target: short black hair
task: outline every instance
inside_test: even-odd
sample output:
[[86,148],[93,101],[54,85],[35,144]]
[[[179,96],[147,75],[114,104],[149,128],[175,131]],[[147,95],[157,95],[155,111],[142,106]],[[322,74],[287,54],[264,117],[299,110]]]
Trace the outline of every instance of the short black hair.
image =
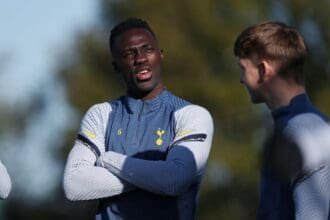
[[111,52],[113,53],[115,39],[121,34],[130,29],[136,28],[140,28],[144,29],[148,31],[156,38],[156,36],[147,22],[139,18],[128,18],[115,26],[111,31],[110,37],[109,41],[110,47]]

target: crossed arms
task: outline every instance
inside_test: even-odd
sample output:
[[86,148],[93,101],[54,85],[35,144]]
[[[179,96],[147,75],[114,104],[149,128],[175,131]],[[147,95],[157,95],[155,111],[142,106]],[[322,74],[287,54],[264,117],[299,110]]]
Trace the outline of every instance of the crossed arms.
[[[176,129],[176,134],[183,130],[192,130],[191,136],[187,138],[177,136],[173,142],[164,161],[154,161],[135,158],[111,151],[105,152],[104,137],[106,125],[111,107],[105,103],[94,106],[90,109],[85,116],[82,122],[80,132],[88,138],[88,133],[93,133],[89,139],[93,144],[90,144],[77,139],[68,157],[63,180],[65,194],[69,200],[85,200],[96,199],[114,196],[137,188],[162,195],[178,195],[184,193],[191,184],[198,178],[203,175],[211,145],[213,133],[213,122],[211,116],[204,108],[193,105],[183,108],[174,114],[177,120]],[[93,148],[94,143],[100,153],[99,157]]]

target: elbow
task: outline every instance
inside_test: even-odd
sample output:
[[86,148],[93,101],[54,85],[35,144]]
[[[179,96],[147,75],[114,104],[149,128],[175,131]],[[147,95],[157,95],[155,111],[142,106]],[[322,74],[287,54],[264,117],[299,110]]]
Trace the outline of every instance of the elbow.
[[194,179],[193,177],[189,177],[183,178],[179,176],[179,178],[175,179],[174,180],[167,183],[163,188],[163,194],[170,196],[179,196],[185,193],[193,183]]
[[179,196],[185,193],[189,187],[190,186],[183,185],[185,186],[174,186],[167,188],[166,187],[163,191],[163,194],[169,196]]
[[78,189],[79,189],[79,185],[78,187],[77,184],[74,184],[77,182],[74,177],[74,176],[67,174],[65,174],[63,180],[63,188],[65,196],[68,200],[72,201],[76,201],[80,200],[79,198],[80,193]]
[[6,185],[2,186],[2,188],[0,194],[1,199],[6,199],[9,195],[11,191],[11,182],[9,181]]
[[74,192],[71,190],[65,187],[64,188],[64,192],[66,199],[68,199],[70,201],[79,201],[79,199],[77,199],[77,197],[75,193],[76,192]]
[[189,166],[182,166],[180,167],[176,166],[176,169],[170,169],[170,172],[164,173],[163,177],[164,176],[167,176],[167,179],[159,178],[157,183],[161,185],[162,193],[169,196],[178,196],[182,195],[189,190],[190,186],[196,181],[196,171]]

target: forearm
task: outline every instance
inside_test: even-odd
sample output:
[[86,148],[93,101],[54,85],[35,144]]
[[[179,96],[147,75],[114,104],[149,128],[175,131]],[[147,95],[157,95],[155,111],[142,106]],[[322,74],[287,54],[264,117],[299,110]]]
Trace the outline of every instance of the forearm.
[[[198,176],[203,174],[208,154],[208,148],[204,149],[201,149],[200,143],[194,142],[189,143],[190,147],[178,146],[174,146],[165,161],[154,161],[144,160],[126,156],[115,152],[107,152],[101,156],[98,162],[101,163],[112,173],[132,184],[139,188],[158,194],[173,195],[178,195],[184,193],[187,189],[198,177]],[[193,151],[199,151],[197,150],[207,151],[201,153],[201,155]]]
[[11,190],[11,180],[6,168],[0,161],[0,198],[3,199],[7,198]]
[[167,154],[165,160],[144,160],[114,152],[105,152],[97,161],[98,165],[105,167],[112,173],[141,189],[158,194],[167,195],[179,195],[185,192],[193,184],[199,181],[204,172],[211,146],[213,134],[213,121],[211,116],[207,110],[198,106],[191,105],[181,109],[174,114],[175,120],[175,136],[172,143],[168,148]]
[[63,185],[66,197],[71,200],[87,200],[96,199],[114,196],[133,189],[133,188],[130,184],[126,183],[105,169],[101,167],[97,167],[93,164],[95,164],[96,158],[92,151],[89,148],[77,142],[76,143],[69,155],[65,170],[64,175]]

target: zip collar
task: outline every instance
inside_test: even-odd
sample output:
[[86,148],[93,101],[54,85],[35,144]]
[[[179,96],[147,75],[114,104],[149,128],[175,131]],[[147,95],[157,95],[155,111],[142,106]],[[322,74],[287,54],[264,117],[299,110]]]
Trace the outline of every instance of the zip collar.
[[292,98],[292,99],[288,105],[286,106],[281,107],[272,111],[272,115],[274,119],[275,121],[283,116],[290,114],[299,113],[304,110],[305,110],[304,106],[310,106],[312,105],[308,98],[307,94],[303,93]]
[[163,90],[158,96],[153,99],[147,100],[136,99],[130,96],[125,96],[122,98],[123,102],[129,113],[136,114],[141,114],[148,113],[153,111],[157,111],[160,107],[164,100],[166,100],[169,92],[167,90]]

